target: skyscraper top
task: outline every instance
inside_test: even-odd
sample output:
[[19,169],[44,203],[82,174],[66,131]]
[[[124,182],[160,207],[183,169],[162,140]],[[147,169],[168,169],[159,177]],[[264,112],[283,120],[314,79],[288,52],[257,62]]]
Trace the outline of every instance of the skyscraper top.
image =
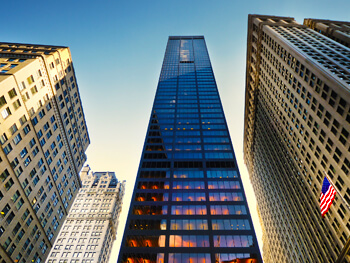
[[318,32],[350,48],[350,22],[342,21],[325,20],[321,19],[315,19],[307,18],[309,19],[304,19],[304,25],[308,26],[309,28],[313,29]]
[[204,36],[169,36],[169,40],[182,39],[204,39]]
[[63,46],[48,45],[34,44],[13,43],[5,42],[0,42],[0,57],[7,56],[16,55],[14,56],[21,55],[23,56],[21,57],[33,57],[43,55],[49,55],[58,50],[59,49],[65,49],[69,47]]

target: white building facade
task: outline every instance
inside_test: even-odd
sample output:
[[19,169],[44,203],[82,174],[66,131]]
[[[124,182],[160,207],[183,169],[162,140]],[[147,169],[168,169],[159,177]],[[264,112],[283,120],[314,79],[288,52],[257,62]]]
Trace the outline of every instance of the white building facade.
[[113,243],[116,238],[116,233],[119,217],[122,207],[122,201],[125,189],[125,181],[119,182],[116,177],[114,172],[92,172],[88,166],[84,166],[81,173],[82,187],[77,196],[55,243],[46,262],[51,263],[92,263],[97,262],[101,263],[108,262]]

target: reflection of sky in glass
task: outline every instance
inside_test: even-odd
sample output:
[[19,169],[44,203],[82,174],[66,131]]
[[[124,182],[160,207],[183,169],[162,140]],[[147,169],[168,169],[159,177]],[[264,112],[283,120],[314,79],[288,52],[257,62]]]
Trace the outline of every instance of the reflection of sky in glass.
[[[192,41],[190,40],[181,40],[180,58],[180,62],[188,62],[193,61],[193,52]],[[192,66],[191,68],[193,68]]]

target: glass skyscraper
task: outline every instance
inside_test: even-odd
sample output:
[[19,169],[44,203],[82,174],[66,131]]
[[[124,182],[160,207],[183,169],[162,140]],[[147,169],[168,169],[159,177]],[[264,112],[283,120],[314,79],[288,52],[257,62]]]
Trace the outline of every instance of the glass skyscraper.
[[236,259],[242,262],[262,262],[244,191],[216,84],[203,35],[190,37],[169,37],[164,60],[149,124],[122,243],[118,263],[150,262],[164,263],[195,262],[232,262]]

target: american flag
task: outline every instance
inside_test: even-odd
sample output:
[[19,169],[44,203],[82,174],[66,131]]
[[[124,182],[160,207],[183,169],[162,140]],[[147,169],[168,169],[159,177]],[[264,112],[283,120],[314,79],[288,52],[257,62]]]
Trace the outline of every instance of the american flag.
[[327,213],[335,197],[336,192],[334,188],[330,183],[327,178],[328,177],[325,177],[323,182],[321,194],[320,199],[320,206],[322,218]]

